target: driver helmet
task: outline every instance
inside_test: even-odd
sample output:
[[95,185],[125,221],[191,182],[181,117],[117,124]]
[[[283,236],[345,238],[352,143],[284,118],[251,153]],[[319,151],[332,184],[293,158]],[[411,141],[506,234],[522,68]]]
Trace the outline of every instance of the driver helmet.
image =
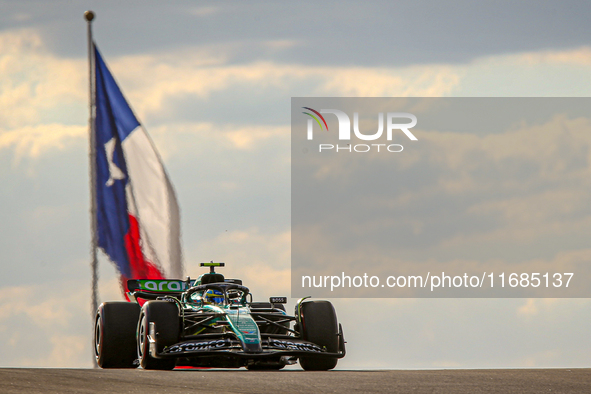
[[205,291],[203,295],[203,299],[205,303],[214,304],[218,305],[219,304],[223,304],[224,300],[223,294],[220,290],[209,289]]

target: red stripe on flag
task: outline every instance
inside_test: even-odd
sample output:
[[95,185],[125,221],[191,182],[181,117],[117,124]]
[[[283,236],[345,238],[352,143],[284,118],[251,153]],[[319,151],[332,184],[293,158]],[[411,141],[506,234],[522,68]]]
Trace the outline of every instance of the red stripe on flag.
[[130,267],[132,279],[164,279],[164,277],[160,270],[152,263],[146,260],[142,252],[140,245],[140,232],[137,219],[133,215],[128,215],[130,227],[128,232],[124,238],[125,246],[127,251]]
[[127,280],[130,279],[166,279],[165,278],[161,271],[152,263],[145,259],[140,244],[140,233],[138,221],[135,217],[129,214],[128,215],[130,227],[127,233],[124,237],[124,241],[130,266],[131,278],[127,278],[121,274],[121,285],[124,292],[125,298],[129,301],[127,294],[129,290],[127,286]]

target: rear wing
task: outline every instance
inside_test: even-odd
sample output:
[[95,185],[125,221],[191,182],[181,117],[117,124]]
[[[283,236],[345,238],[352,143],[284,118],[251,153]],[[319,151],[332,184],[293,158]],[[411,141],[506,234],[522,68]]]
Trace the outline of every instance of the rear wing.
[[195,284],[195,280],[188,281],[168,279],[132,279],[127,281],[127,286],[130,292],[139,291],[144,291],[164,293],[180,293],[187,290]]
[[[128,294],[127,292],[128,298],[132,301],[136,300],[135,293],[147,293],[156,296],[166,296],[164,295],[178,296],[190,288],[194,286],[197,281],[194,279],[183,280],[167,279],[132,279],[127,280]],[[241,279],[225,279],[225,282],[229,283],[242,284]],[[138,294],[138,298],[142,298],[140,294]]]

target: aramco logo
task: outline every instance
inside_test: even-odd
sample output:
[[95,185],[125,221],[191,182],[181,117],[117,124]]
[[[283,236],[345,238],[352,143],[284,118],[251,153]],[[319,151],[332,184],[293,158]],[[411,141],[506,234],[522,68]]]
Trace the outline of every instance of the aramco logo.
[[[309,107],[301,107],[307,111],[301,112],[309,117],[307,124],[307,140],[314,140],[314,123],[318,124],[321,131],[325,130],[329,131],[328,125],[325,118],[322,114],[332,114],[336,116],[338,123],[338,137],[339,141],[351,141],[351,121],[349,117],[345,112],[334,109],[322,109],[318,111]],[[387,141],[392,141],[394,132],[399,131],[403,132],[410,140],[417,141],[417,139],[410,130],[417,124],[417,119],[415,115],[409,113],[395,112],[388,112],[385,117],[386,119],[386,137]],[[389,152],[402,152],[403,146],[399,144],[383,144],[373,143],[371,144],[347,144],[342,146],[330,144],[319,144],[319,152],[328,151],[368,152],[374,150],[380,152],[380,148]],[[374,141],[380,138],[384,133],[384,113],[378,113],[378,128],[376,132],[372,134],[366,134],[361,132],[359,126],[359,113],[353,112],[353,133],[357,139],[365,141]],[[411,122],[399,123],[404,119],[408,120]]]

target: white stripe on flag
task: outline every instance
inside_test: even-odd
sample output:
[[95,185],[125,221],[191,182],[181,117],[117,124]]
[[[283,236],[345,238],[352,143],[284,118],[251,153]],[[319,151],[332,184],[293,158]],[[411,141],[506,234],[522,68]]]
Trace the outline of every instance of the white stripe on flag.
[[130,213],[135,215],[140,226],[143,253],[147,260],[163,268],[166,277],[182,279],[183,272],[180,239],[180,219],[179,208],[174,191],[158,155],[152,143],[143,128],[139,126],[130,133],[122,142],[122,148],[125,156],[131,189],[128,197]]

